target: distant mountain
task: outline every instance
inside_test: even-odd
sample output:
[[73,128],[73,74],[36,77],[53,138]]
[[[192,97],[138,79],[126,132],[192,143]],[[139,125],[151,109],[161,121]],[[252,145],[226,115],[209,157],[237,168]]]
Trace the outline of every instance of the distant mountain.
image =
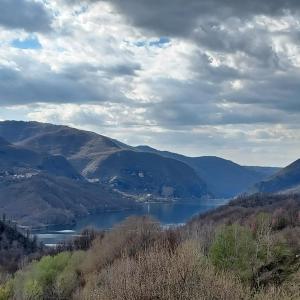
[[37,174],[41,172],[45,172],[57,176],[61,176],[68,177],[74,179],[82,179],[82,177],[64,157],[60,156],[53,156],[46,154],[41,154],[26,148],[19,146],[13,145],[8,142],[2,138],[0,138],[0,178],[3,177],[3,173],[14,176],[20,176],[28,174]]
[[237,164],[231,161],[216,157],[211,156],[197,157],[189,157],[166,151],[160,151],[147,146],[140,146],[136,147],[139,151],[144,151],[158,154],[162,156],[172,158],[184,162],[196,171],[199,176],[207,185],[208,190],[217,197],[224,198],[231,198],[245,191],[258,182],[262,180],[275,170],[271,168],[249,167],[245,167]]
[[283,168],[275,167],[270,167],[252,166],[243,166],[249,170],[259,173],[263,175],[265,175],[266,178],[271,176],[280,171]]
[[121,195],[100,184],[94,184],[84,181],[73,180],[65,177],[57,177],[44,174],[40,174],[36,176],[20,178],[19,179],[8,177],[0,179],[0,211],[11,217],[23,225],[37,226],[73,223],[78,217],[86,216],[89,214],[106,211],[119,210],[136,208],[136,203],[129,198]]
[[132,147],[110,138],[92,132],[80,130],[64,126],[32,122],[5,121],[0,123],[0,211],[4,211],[13,216],[24,224],[39,225],[53,223],[57,224],[72,222],[76,217],[81,216],[101,210],[124,209],[136,206],[135,201],[155,200],[164,201],[176,200],[187,201],[197,201],[204,197],[210,197],[228,198],[238,195],[264,179],[271,173],[271,169],[244,167],[227,160],[216,157],[189,157],[169,152],[160,151],[146,146]]
[[61,126],[43,123],[33,122],[26,122],[7,121],[3,122],[0,122],[0,136],[12,143],[40,152],[47,153],[53,155],[60,155],[69,160],[78,171],[84,175],[94,168],[94,165],[107,157],[111,154],[121,150],[124,148],[130,148],[130,147],[112,139],[99,135],[95,133],[76,129],[65,126]]
[[200,198],[208,194],[206,185],[203,181],[195,172],[192,168],[183,163],[173,159],[167,159],[157,154],[142,153],[136,149],[120,142],[91,132],[74,129],[66,126],[60,126],[49,124],[45,124],[34,122],[23,122],[8,121],[4,122],[0,122],[0,136],[17,145],[53,155],[61,155],[67,159],[81,175],[92,181],[99,181],[108,184],[118,190],[132,195],[160,197],[169,198],[173,197],[186,198]]
[[267,179],[255,185],[255,187],[250,191],[255,192],[271,193],[286,192],[300,192],[300,159],[299,159],[288,166]]
[[136,207],[134,200],[119,193],[113,191],[109,188],[100,184],[93,184],[86,181],[75,169],[66,158],[60,155],[52,155],[45,153],[39,153],[23,146],[11,144],[4,139],[0,137],[0,212],[5,214],[23,225],[40,226],[47,224],[61,224],[72,223],[78,216],[84,216],[99,211],[122,210]]
[[193,169],[184,163],[174,159],[166,158],[156,154],[130,151],[119,151],[111,155],[106,159],[102,163],[98,168],[94,170],[93,175],[102,179],[103,182],[108,184],[119,190],[126,192],[140,194],[147,194],[159,197],[165,197],[189,199],[200,198],[208,194],[206,184],[201,180]]

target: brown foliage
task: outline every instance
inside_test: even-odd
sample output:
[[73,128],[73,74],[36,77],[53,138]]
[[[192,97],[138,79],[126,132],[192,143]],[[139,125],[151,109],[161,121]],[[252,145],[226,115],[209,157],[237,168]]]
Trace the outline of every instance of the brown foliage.
[[103,269],[99,274],[94,276],[84,290],[80,297],[87,300],[93,299],[106,300],[141,300],[160,299],[164,300],[183,299],[241,299],[244,293],[243,288],[238,279],[229,274],[221,273],[217,274],[216,272],[199,250],[198,245],[194,242],[188,241],[181,244],[172,254],[167,248],[157,245],[145,252],[141,252],[137,256],[133,257],[124,256],[117,260],[111,265]]

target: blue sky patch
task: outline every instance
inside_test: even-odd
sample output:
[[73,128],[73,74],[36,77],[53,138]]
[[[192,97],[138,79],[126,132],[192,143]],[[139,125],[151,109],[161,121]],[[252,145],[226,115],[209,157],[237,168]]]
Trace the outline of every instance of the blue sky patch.
[[41,49],[42,47],[42,46],[39,41],[37,37],[35,36],[31,36],[23,40],[19,39],[16,39],[11,42],[11,46],[15,48],[24,49]]
[[162,47],[169,43],[170,43],[170,39],[166,37],[161,37],[157,40],[154,40],[149,42],[149,46],[160,47]]
[[138,47],[148,47],[146,46],[153,47],[157,47],[161,48],[165,46],[170,43],[171,40],[169,38],[165,37],[160,37],[159,39],[155,39],[148,41],[150,40],[142,40],[134,42],[134,45]]
[[135,46],[140,47],[144,47],[148,44],[147,43],[146,41],[138,41],[134,43]]

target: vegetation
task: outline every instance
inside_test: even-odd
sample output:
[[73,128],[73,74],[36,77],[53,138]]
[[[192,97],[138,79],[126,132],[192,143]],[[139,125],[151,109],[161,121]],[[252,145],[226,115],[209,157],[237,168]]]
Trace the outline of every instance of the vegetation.
[[14,272],[31,257],[35,257],[35,254],[41,250],[37,243],[36,239],[29,236],[28,233],[24,235],[16,229],[16,225],[9,220],[6,220],[5,214],[0,222],[0,271],[2,274]]
[[0,299],[72,299],[76,300],[89,299],[111,300],[192,299],[250,299],[258,300],[267,299],[300,299],[300,228],[299,199],[295,195],[289,199],[284,196],[274,198],[261,195],[253,197],[240,199],[223,208],[195,219],[182,228],[163,230],[155,220],[147,217],[139,218],[131,217],[107,233],[88,230],[76,241],[64,245],[43,257],[25,265],[11,277],[3,278],[0,290]]

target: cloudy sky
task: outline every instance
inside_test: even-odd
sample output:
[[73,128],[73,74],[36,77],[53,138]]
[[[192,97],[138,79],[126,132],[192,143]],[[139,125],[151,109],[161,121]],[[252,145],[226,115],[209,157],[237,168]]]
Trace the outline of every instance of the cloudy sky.
[[31,120],[64,124],[95,131],[133,145],[146,144],[159,148],[191,155],[215,155],[230,159],[242,164],[283,166],[300,157],[300,0],[92,0],[88,1],[64,0],[0,0],[0,119]]

